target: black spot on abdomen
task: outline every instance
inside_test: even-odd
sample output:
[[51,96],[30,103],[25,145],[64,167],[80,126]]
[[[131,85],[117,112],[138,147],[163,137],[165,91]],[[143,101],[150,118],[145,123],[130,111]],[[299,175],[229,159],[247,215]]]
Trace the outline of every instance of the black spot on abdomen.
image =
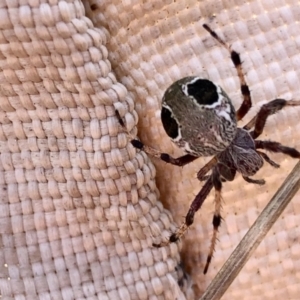
[[172,116],[172,114],[170,110],[164,107],[162,107],[161,114],[161,118],[163,126],[168,136],[172,138],[173,139],[177,138],[179,133],[179,127],[177,122]]
[[215,84],[214,84],[210,81],[206,79],[199,79],[193,83],[187,84],[187,90],[189,95],[194,97],[198,103],[198,104],[203,105],[210,105],[218,101],[219,96],[217,92],[217,88]]

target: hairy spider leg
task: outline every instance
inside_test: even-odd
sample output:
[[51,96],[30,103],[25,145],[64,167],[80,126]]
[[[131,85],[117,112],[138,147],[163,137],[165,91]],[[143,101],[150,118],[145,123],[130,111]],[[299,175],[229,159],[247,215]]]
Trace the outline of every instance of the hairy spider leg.
[[190,206],[189,210],[185,218],[185,222],[183,222],[177,230],[173,233],[171,235],[167,241],[164,241],[160,243],[153,243],[154,248],[155,247],[160,247],[165,246],[171,243],[176,242],[181,238],[192,224],[193,224],[194,220],[194,216],[196,212],[200,209],[203,203],[207,197],[209,193],[213,187],[212,174],[207,181],[205,183],[198,194],[197,194],[195,198]]
[[230,54],[231,59],[237,71],[240,83],[242,96],[243,96],[243,101],[239,109],[237,110],[236,115],[238,121],[242,119],[249,111],[252,105],[251,96],[251,94],[244,75],[242,67],[242,64],[239,53],[233,50],[218,36],[216,32],[211,29],[207,24],[203,24],[203,26],[211,35],[214,38],[225,48],[227,49]]
[[131,144],[136,148],[142,150],[148,154],[152,156],[160,159],[167,163],[169,163],[178,166],[183,166],[192,162],[196,159],[198,158],[198,157],[188,154],[181,156],[177,158],[173,158],[173,157],[166,153],[163,153],[153,148],[143,144],[141,141],[134,139],[132,141],[131,139]]
[[[148,154],[152,156],[160,159],[167,163],[169,163],[178,166],[183,166],[190,163],[196,159],[199,158],[188,154],[187,154],[177,158],[173,158],[173,157],[166,153],[162,153],[159,151],[153,148],[143,144],[141,141],[134,139],[130,141],[135,148],[145,151]],[[209,177],[210,176],[205,176],[218,162],[217,157],[215,156],[198,171],[197,176],[198,180],[202,181],[205,179],[206,181]]]
[[209,250],[206,263],[204,269],[203,273],[206,274],[208,270],[214,252],[217,239],[218,230],[221,223],[222,218],[221,215],[221,195],[222,183],[221,181],[219,172],[217,171],[217,167],[216,167],[213,172],[212,178],[213,184],[215,191],[215,209],[212,223],[213,225],[213,233]]
[[136,148],[142,150],[151,156],[158,158],[164,161],[164,162],[172,164],[178,166],[183,166],[192,162],[198,158],[198,157],[187,154],[177,158],[173,158],[173,157],[166,153],[163,153],[157,150],[156,149],[143,144],[142,142],[138,140],[133,137],[127,132],[125,124],[118,110],[115,110],[118,121],[121,126],[128,135],[131,140],[131,144]]
[[198,180],[203,181],[208,179],[210,175],[206,175],[218,162],[218,161],[215,155],[211,160],[207,163],[198,171],[197,176]]
[[263,149],[267,150],[271,152],[282,153],[290,156],[293,158],[300,158],[300,152],[293,148],[285,146],[277,142],[271,141],[255,140],[255,145],[257,149]]
[[118,121],[122,128],[126,131],[127,131],[126,128],[125,124],[118,110],[116,109],[115,108],[115,113]]
[[200,178],[201,179],[197,178],[201,181],[205,181],[211,176],[209,175],[205,175]]
[[[284,99],[274,99],[268,103],[264,104],[260,109],[256,115],[242,128],[249,130],[253,127],[255,128],[250,133],[253,139],[255,139],[261,135],[266,124],[267,118],[272,115],[276,113],[285,107],[290,106],[300,106],[300,101],[293,100],[287,101]],[[280,152],[290,156],[294,158],[300,158],[299,153],[296,149],[289,147],[284,146],[277,142],[269,141],[265,141],[255,140],[256,149],[264,149],[273,152]],[[267,154],[263,152],[257,150],[257,153],[267,162],[272,166],[279,169],[279,165],[269,158]]]
[[265,184],[265,180],[263,179],[254,179],[246,176],[242,176],[243,178],[246,182],[254,184],[263,185]]
[[256,115],[244,126],[244,129],[249,130],[254,126],[254,130],[250,132],[250,133],[253,138],[254,139],[258,137],[262,133],[266,123],[267,119],[269,116],[274,114],[282,109],[287,106],[300,106],[300,101],[292,100],[288,101],[283,99],[274,99],[268,103],[264,104],[260,109]]
[[268,163],[275,168],[279,168],[281,166],[275,162],[272,159],[271,160],[267,154],[258,150],[255,151]]

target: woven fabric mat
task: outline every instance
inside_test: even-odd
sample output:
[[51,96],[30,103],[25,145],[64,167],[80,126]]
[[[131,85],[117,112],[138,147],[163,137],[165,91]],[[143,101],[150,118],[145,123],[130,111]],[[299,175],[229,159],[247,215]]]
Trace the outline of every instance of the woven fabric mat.
[[[115,117],[115,109],[119,110],[132,134],[137,134],[143,142],[175,156],[183,154],[170,141],[164,132],[160,120],[160,106],[163,93],[172,82],[186,75],[200,75],[220,84],[229,95],[237,108],[241,101],[238,78],[228,54],[201,26],[206,22],[242,55],[243,65],[253,98],[253,108],[245,120],[249,120],[262,104],[275,98],[300,99],[300,4],[296,1],[154,1],[76,1],[8,0],[0,2],[0,283],[0,295],[6,299],[193,299],[193,294],[181,264],[180,247],[185,268],[191,274],[196,298],[202,293],[294,165],[296,161],[280,154],[271,155],[282,166],[278,171],[267,164],[256,176],[268,182],[262,187],[246,184],[239,175],[234,182],[224,184],[222,216],[224,220],[219,232],[219,240],[208,274],[202,275],[212,231],[213,192],[196,216],[195,222],[182,242],[159,249],[152,248],[152,243],[166,237],[183,219],[193,198],[202,186],[195,178],[196,171],[208,160],[203,158],[183,168],[167,165],[133,149]],[[300,197],[296,196],[222,299],[298,299],[300,270],[299,229]],[[300,149],[300,109],[289,108],[270,118],[263,137]]]

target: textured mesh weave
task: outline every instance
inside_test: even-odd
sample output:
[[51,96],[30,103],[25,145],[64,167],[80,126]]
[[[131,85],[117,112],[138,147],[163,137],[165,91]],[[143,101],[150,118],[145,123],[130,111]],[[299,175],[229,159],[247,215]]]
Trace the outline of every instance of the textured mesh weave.
[[157,200],[157,189],[154,181],[155,169],[143,152],[136,155],[135,149],[128,142],[126,134],[121,132],[115,113],[115,107],[125,116],[128,128],[133,128],[137,119],[133,101],[122,84],[118,83],[112,71],[105,45],[107,37],[103,29],[96,29],[86,16],[82,3],[77,1],[15,1],[1,1],[0,20],[0,79],[1,83],[0,112],[0,295],[5,299],[185,299],[177,283],[178,278],[175,268],[179,262],[178,244],[159,250],[151,247],[153,237],[160,235],[158,220],[167,227],[171,227],[171,216]]
[[[157,172],[145,154],[132,148],[114,116],[116,107],[124,117],[128,128],[134,133],[138,115],[139,136],[143,142],[176,156],[183,154],[172,145],[162,128],[160,120],[160,103],[164,91],[173,81],[188,75],[204,76],[221,85],[237,107],[241,102],[238,78],[227,52],[216,43],[202,27],[203,22],[211,25],[241,56],[253,99],[253,108],[245,120],[254,115],[260,105],[275,98],[300,99],[300,5],[298,1],[158,1],[76,1],[8,0],[0,2],[0,261],[0,293],[4,299],[185,299],[176,282],[182,278],[179,255],[179,243],[158,250],[151,247],[152,242],[168,235],[175,227],[171,215],[180,224],[194,196],[202,186],[195,178],[196,171],[208,160],[202,158],[183,168],[173,167],[153,159]],[[196,296],[201,294],[296,162],[290,158],[277,154],[271,156],[282,166],[278,171],[267,165],[255,176],[268,182],[262,187],[246,184],[239,175],[234,182],[224,184],[222,215],[224,219],[219,234],[219,240],[208,275],[202,274],[212,230],[213,192],[208,198],[182,243],[183,260],[194,281]],[[297,195],[222,299],[298,299],[300,270],[299,229],[300,199]],[[263,138],[275,140],[300,149],[300,109],[290,108],[269,119]],[[162,201],[169,212],[158,202],[159,190]]]

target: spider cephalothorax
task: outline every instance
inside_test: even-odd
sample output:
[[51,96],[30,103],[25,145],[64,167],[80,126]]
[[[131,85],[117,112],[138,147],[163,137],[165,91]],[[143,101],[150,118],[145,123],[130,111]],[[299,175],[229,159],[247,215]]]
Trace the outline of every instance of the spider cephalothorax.
[[[215,210],[213,218],[213,224],[214,230],[211,245],[204,270],[206,274],[214,250],[218,228],[221,222],[221,214],[220,216],[222,182],[233,180],[238,171],[245,181],[256,184],[264,184],[265,180],[251,178],[263,165],[264,160],[277,169],[279,165],[269,158],[266,153],[257,149],[263,149],[273,152],[280,152],[295,158],[300,158],[300,154],[296,149],[284,146],[277,142],[270,141],[256,140],[263,130],[268,117],[286,106],[300,106],[300,101],[279,99],[273,100],[262,106],[257,114],[242,128],[237,127],[237,122],[247,114],[251,107],[251,96],[242,71],[241,62],[239,54],[231,49],[220,37],[205,24],[205,29],[224,47],[230,52],[231,58],[239,77],[243,101],[239,109],[235,111],[230,99],[220,87],[209,80],[196,77],[186,77],[175,82],[165,92],[162,103],[161,119],[165,130],[174,143],[183,149],[187,154],[178,158],[174,158],[167,154],[158,151],[151,147],[144,145],[138,140],[134,139],[130,142],[137,148],[145,151],[151,155],[159,158],[166,162],[179,166],[183,166],[202,156],[215,155],[208,163],[201,168],[197,174],[198,179],[205,182],[202,188],[193,201],[183,223],[175,232],[171,234],[169,239],[153,246],[160,247],[176,241],[182,237],[188,228],[193,222],[195,213],[199,210],[212,188],[215,188]],[[124,126],[124,122],[120,119],[120,123]],[[207,175],[210,170],[211,174]]]

